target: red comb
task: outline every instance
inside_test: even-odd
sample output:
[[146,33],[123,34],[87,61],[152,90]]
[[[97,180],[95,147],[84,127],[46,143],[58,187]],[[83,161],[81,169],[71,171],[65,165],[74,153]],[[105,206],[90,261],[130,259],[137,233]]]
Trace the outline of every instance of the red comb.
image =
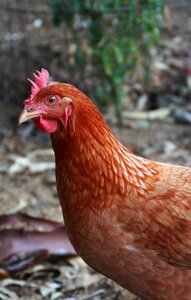
[[33,73],[34,79],[34,81],[30,79],[27,80],[31,83],[32,87],[31,88],[31,94],[29,98],[24,101],[24,105],[29,105],[33,103],[34,101],[34,99],[38,92],[43,88],[47,86],[47,84],[49,77],[49,72],[45,69],[42,68],[41,71],[36,71],[37,74]]

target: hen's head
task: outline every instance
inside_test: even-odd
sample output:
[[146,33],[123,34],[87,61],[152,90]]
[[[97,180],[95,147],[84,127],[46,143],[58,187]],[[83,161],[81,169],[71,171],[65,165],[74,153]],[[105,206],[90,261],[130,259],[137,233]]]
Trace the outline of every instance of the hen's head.
[[48,71],[42,68],[41,72],[37,71],[34,75],[34,81],[28,79],[32,86],[31,89],[31,94],[29,98],[24,101],[24,110],[21,115],[19,119],[19,124],[31,119],[36,123],[37,127],[44,131],[51,133],[57,131],[58,123],[61,122],[65,128],[67,125],[68,119],[72,112],[72,106],[73,98],[76,93],[82,93],[72,85],[54,82],[48,83],[49,75]]
[[91,100],[77,88],[70,84],[54,82],[48,82],[49,74],[47,70],[43,69],[41,71],[37,71],[34,75],[34,81],[30,80],[28,81],[32,84],[30,97],[24,101],[24,109],[19,119],[19,124],[20,124],[32,118],[38,128],[49,133],[53,133],[61,126],[65,128],[69,126],[72,131],[76,127],[76,123],[78,123],[78,127],[82,126],[88,128],[96,126],[97,127],[105,127],[106,125],[102,116]]

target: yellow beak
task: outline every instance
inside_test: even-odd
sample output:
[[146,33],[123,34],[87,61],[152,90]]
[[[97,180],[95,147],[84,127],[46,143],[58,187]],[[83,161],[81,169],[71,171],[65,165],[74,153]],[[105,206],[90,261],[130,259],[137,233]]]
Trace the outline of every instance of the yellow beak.
[[19,125],[20,125],[26,121],[34,118],[39,117],[42,112],[40,111],[36,111],[26,112],[28,111],[24,109],[19,118]]

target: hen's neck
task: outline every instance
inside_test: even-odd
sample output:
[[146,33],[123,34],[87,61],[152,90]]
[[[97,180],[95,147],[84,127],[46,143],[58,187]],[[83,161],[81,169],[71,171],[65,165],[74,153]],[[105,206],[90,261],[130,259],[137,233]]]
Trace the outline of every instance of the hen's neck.
[[78,194],[77,198],[83,205],[90,204],[90,198],[93,203],[93,206],[101,209],[106,205],[113,202],[115,197],[119,195],[144,195],[146,191],[150,188],[148,178],[156,173],[153,163],[135,155],[129,151],[118,142],[106,124],[103,119],[93,120],[92,118],[82,119],[75,117],[70,123],[67,129],[60,129],[57,133],[52,135],[52,142],[55,153],[56,163],[57,181],[64,181],[59,183],[67,189],[71,189],[72,194]]

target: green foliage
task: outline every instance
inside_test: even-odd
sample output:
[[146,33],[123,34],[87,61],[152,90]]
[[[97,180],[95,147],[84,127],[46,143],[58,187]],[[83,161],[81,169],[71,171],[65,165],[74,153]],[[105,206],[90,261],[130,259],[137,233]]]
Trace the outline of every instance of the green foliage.
[[[76,16],[86,24],[86,41],[88,46],[91,51],[91,64],[96,72],[98,78],[95,88],[94,96],[98,104],[103,104],[114,103],[119,120],[120,120],[121,100],[124,94],[123,85],[125,81],[129,78],[137,66],[142,66],[145,72],[145,78],[147,85],[151,79],[151,71],[150,67],[151,59],[151,48],[160,41],[160,30],[158,26],[158,19],[163,13],[163,0],[107,0],[103,1],[99,0],[49,0],[54,12],[54,24],[58,26],[63,22],[70,28],[72,37],[76,38],[76,29],[74,25]],[[86,59],[86,53],[80,42],[76,40],[75,62],[81,65],[82,73],[85,69]]]

